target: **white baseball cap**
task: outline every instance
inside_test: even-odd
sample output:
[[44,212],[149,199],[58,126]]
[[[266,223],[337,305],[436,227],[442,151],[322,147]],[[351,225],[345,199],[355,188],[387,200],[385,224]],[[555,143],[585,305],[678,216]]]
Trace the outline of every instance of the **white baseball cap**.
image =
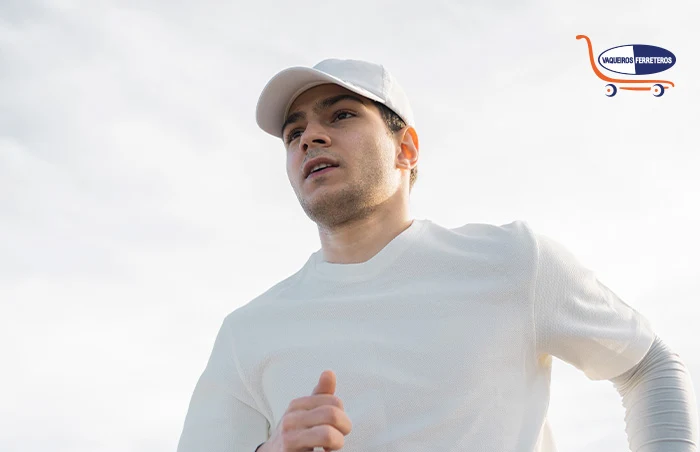
[[256,122],[262,130],[278,138],[282,137],[282,126],[292,104],[297,97],[312,87],[329,83],[336,84],[367,98],[384,104],[402,118],[407,125],[414,126],[413,114],[406,94],[393,76],[381,65],[359,60],[339,59],[326,59],[311,67],[293,67],[283,70],[274,76],[265,86],[258,100],[256,111]]

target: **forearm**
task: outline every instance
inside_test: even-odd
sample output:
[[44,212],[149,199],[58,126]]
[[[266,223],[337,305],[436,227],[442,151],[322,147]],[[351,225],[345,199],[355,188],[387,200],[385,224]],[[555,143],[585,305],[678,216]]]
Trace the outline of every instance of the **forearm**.
[[636,452],[696,452],[698,448],[698,412],[692,382],[685,366],[678,355],[673,352],[657,337],[649,352],[637,366],[624,374],[611,380],[621,395],[626,412],[625,420],[628,440],[631,451]]

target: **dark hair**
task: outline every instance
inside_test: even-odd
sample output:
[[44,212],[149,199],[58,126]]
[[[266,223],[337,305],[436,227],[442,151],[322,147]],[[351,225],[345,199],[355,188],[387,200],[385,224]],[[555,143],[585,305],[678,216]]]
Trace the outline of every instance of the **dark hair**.
[[[389,131],[392,133],[398,132],[407,125],[403,119],[387,106],[379,102],[373,101],[379,110],[382,117]],[[418,172],[417,166],[410,171],[410,183],[409,188],[411,190],[417,178]]]

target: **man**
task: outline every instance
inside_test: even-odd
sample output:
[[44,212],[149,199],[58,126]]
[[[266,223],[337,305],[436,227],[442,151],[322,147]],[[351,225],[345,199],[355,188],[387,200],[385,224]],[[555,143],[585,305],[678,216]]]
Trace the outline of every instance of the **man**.
[[310,68],[290,68],[274,76],[261,93],[257,110],[258,125],[285,143],[287,176],[306,214],[317,225],[322,246],[298,272],[227,316],[220,330],[209,361],[194,390],[178,448],[179,452],[290,452],[341,449],[346,452],[509,451],[555,451],[546,419],[552,355],[573,364],[593,380],[611,379],[623,397],[631,451],[697,451],[697,414],[691,381],[680,359],[657,338],[646,319],[616,296],[559,243],[532,231],[524,221],[503,225],[469,224],[453,230],[409,216],[409,194],[417,173],[419,142],[407,96],[394,78],[383,66],[361,61],[331,59]]

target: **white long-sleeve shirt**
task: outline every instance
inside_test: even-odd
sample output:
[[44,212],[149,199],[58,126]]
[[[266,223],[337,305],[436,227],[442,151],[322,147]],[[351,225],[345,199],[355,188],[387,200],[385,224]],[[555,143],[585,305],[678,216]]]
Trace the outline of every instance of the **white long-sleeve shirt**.
[[552,356],[575,365],[591,379],[613,379],[635,367],[649,351],[655,336],[648,321],[618,297],[557,242],[533,232],[524,221],[502,225],[470,224],[450,230],[423,219],[415,222],[369,261],[359,264],[333,264],[323,261],[320,251],[313,254],[301,270],[226,317],[215,342],[211,357],[194,390],[177,452],[251,452],[266,441],[293,399],[311,394],[322,371],[330,368],[337,374],[337,396],[341,398],[354,429],[345,439],[344,452],[485,451],[552,452],[556,450],[546,418],[549,397]]

